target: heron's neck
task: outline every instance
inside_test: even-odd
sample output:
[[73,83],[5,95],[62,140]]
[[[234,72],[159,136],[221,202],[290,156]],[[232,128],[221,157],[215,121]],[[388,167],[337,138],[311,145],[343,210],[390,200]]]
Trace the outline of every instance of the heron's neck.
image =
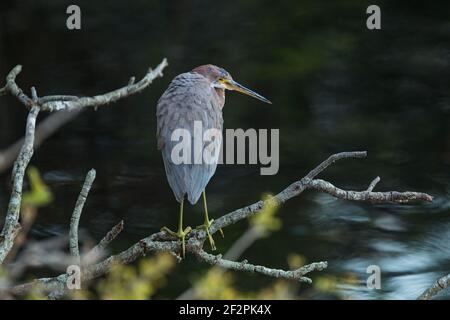
[[222,111],[223,106],[224,108],[225,98],[225,90],[221,88],[214,88],[215,91],[218,97],[219,107]]

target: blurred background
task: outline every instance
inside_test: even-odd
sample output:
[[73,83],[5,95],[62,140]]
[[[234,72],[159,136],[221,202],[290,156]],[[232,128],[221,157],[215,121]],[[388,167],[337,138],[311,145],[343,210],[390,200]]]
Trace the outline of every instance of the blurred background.
[[[221,165],[208,186],[209,215],[216,217],[256,201],[266,192],[276,193],[298,179],[331,154],[342,151],[368,150],[368,159],[342,160],[320,175],[343,189],[363,190],[377,174],[382,178],[375,190],[424,191],[436,197],[432,204],[378,205],[342,201],[317,192],[308,192],[288,202],[279,212],[283,225],[281,229],[251,246],[243,255],[250,262],[276,268],[289,268],[287,256],[294,255],[304,263],[327,260],[330,268],[312,274],[313,284],[294,287],[295,296],[305,298],[366,299],[396,299],[415,298],[438,277],[450,271],[450,22],[448,18],[450,3],[443,1],[376,1],[382,12],[382,30],[372,31],[366,28],[366,8],[374,1],[276,1],[247,0],[238,2],[176,1],[35,1],[2,1],[0,13],[0,86],[8,71],[18,63],[24,66],[17,83],[26,91],[34,84],[40,95],[58,94],[95,95],[126,85],[130,76],[140,77],[166,57],[170,63],[162,79],[158,79],[142,93],[107,107],[87,111],[62,128],[36,151],[32,162],[39,170],[55,195],[54,202],[40,211],[30,236],[39,239],[68,232],[70,216],[85,175],[90,168],[97,169],[97,178],[81,218],[81,228],[98,241],[117,222],[124,218],[125,229],[111,247],[115,253],[164,226],[176,226],[178,206],[166,181],[162,160],[155,141],[155,108],[157,100],[173,77],[202,64],[211,63],[226,68],[236,80],[272,100],[274,105],[266,105],[245,96],[229,93],[224,111],[225,128],[280,128],[280,170],[276,176],[260,176],[258,165]],[[26,109],[8,95],[0,99],[0,150],[5,149],[23,135]],[[157,298],[176,298],[204,275],[208,267],[190,257],[175,267]],[[275,280],[264,276],[233,273],[234,284],[241,292],[256,292],[272,284]],[[217,251],[223,253],[248,228],[245,221],[225,229],[225,239],[216,236]],[[78,3],[82,12],[82,30],[72,32],[66,28],[66,7]],[[366,267],[379,264],[382,272],[382,290],[366,289]],[[0,173],[0,212],[5,212],[10,191],[10,171]],[[202,206],[186,207],[186,224],[196,226],[202,221]]]

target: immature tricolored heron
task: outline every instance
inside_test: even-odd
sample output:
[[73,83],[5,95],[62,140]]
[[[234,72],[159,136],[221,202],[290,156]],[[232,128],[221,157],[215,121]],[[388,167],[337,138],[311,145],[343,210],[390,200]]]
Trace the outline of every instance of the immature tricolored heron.
[[[178,231],[174,232],[163,226],[162,230],[180,239],[182,243],[183,257],[185,253],[185,237],[191,230],[190,226],[183,230],[183,206],[185,195],[191,204],[196,204],[201,194],[203,195],[204,213],[204,224],[199,227],[205,229],[212,249],[215,250],[214,241],[208,229],[214,220],[209,220],[205,192],[205,188],[211,178],[214,174],[217,166],[218,154],[222,141],[222,127],[223,123],[222,112],[225,101],[225,89],[238,91],[268,103],[272,103],[260,95],[248,89],[234,81],[229,73],[222,68],[212,65],[202,65],[189,72],[181,74],[174,78],[167,89],[158,101],[157,108],[157,141],[158,149],[162,151],[163,160],[168,181],[180,206]],[[186,130],[190,135],[188,146],[195,146],[195,122],[200,123],[203,130],[216,129],[221,134],[210,141],[206,142],[202,140],[200,146],[202,156],[204,149],[215,149],[217,157],[213,157],[210,161],[199,161],[193,157],[196,150],[188,155],[189,161],[180,162],[174,159],[174,149],[180,141],[173,138],[174,132],[178,129]]]

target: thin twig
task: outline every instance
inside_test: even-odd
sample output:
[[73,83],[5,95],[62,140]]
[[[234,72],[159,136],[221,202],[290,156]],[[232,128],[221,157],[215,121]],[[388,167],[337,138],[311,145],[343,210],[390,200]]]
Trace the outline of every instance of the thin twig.
[[3,87],[1,96],[8,92],[12,95],[16,97],[20,102],[26,106],[26,107],[31,108],[34,104],[33,100],[24,93],[23,92],[18,86],[15,82],[15,80],[18,75],[22,70],[22,65],[18,65],[12,69],[9,73],[6,78],[6,84],[4,88]]
[[408,191],[404,192],[391,191],[387,192],[354,191],[340,189],[329,182],[318,179],[313,179],[307,185],[307,189],[313,189],[327,193],[339,199],[355,201],[365,201],[377,203],[407,203],[411,201],[423,201],[430,202],[433,200],[432,196],[425,193]]
[[149,69],[146,75],[139,81],[137,83],[131,82],[126,86],[104,94],[91,97],[81,97],[77,99],[50,101],[46,102],[41,105],[42,110],[51,112],[54,111],[68,110],[79,109],[89,107],[97,107],[109,104],[123,98],[140,92],[150,85],[153,81],[155,79],[163,76],[162,71],[168,64],[166,59],[165,59],[153,70]]
[[12,247],[13,247],[14,241],[20,227],[19,219],[21,206],[23,186],[23,182],[26,169],[33,155],[34,136],[37,116],[38,116],[40,110],[37,106],[33,106],[28,115],[24,143],[18,156],[15,162],[12,174],[12,182],[13,186],[4,224],[3,229],[0,235],[0,265],[2,264]]
[[377,176],[369,185],[367,189],[366,190],[366,191],[371,192],[379,182],[381,180],[379,176]]
[[367,151],[355,151],[353,152],[343,152],[331,155],[331,156],[320,164],[315,168],[308,173],[304,178],[305,179],[313,179],[319,174],[323,171],[329,166],[335,162],[342,159],[351,158],[365,158],[367,155]]
[[78,238],[78,229],[80,217],[85,203],[90,190],[95,179],[96,173],[95,169],[91,169],[87,174],[82,188],[78,198],[76,202],[75,208],[71,217],[69,236],[69,243],[70,253],[74,256],[76,260],[78,265],[80,264],[80,258]]

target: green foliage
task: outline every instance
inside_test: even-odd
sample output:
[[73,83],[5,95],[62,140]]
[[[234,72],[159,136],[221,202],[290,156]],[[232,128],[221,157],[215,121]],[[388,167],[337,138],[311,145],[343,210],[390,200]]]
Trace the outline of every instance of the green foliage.
[[249,219],[251,226],[258,228],[261,232],[262,235],[267,236],[271,233],[277,231],[281,228],[282,224],[281,220],[276,216],[277,211],[279,206],[275,200],[274,200],[272,195],[267,194],[263,196],[264,205],[259,214],[254,216]]
[[27,171],[27,173],[30,185],[30,191],[24,193],[23,198],[22,206],[40,207],[48,205],[49,203],[53,201],[53,194],[47,186],[43,181],[38,170],[34,167],[30,167]]

